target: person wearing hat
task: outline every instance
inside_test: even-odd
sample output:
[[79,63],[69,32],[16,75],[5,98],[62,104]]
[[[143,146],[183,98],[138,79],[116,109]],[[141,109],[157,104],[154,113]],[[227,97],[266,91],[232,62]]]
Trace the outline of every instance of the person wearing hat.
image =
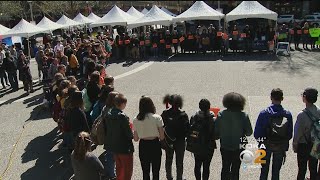
[[320,118],[320,109],[314,104],[317,100],[318,92],[315,88],[306,88],[302,94],[301,93],[303,103],[305,103],[305,109],[300,112],[297,116],[297,119],[294,127],[293,148],[294,152],[297,153],[298,167],[298,171],[297,180],[304,180],[307,169],[307,165],[309,167],[310,175],[310,180],[314,180],[317,179],[317,169],[318,159],[314,158],[310,154],[313,144],[311,137],[311,133],[313,126],[313,120],[311,120],[311,116],[318,118]]

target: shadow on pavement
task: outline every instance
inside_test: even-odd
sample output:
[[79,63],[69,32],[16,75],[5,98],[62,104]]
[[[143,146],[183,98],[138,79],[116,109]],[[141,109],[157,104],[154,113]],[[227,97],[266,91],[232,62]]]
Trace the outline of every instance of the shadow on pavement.
[[230,53],[230,52],[226,55],[222,56],[216,53],[208,53],[204,54],[200,53],[198,54],[190,53],[176,54],[168,58],[167,58],[166,62],[173,62],[184,61],[188,62],[201,61],[215,61],[219,60],[224,61],[245,61],[243,62],[250,61],[277,61],[279,60],[277,56],[273,54],[270,54],[266,52],[254,52],[250,54],[240,53]]
[[307,75],[311,72],[307,69],[310,68],[320,69],[320,62],[319,60],[320,56],[318,53],[314,53],[304,54],[300,52],[298,53],[292,53],[291,56],[280,56],[278,57],[280,61],[271,61],[265,64],[262,64],[262,67],[258,69],[264,72],[269,72],[267,71],[274,72],[274,71],[279,72],[286,73],[292,75],[297,74],[303,76],[303,75]]
[[13,98],[10,99],[0,104],[0,107],[4,105],[7,105],[13,103],[15,101],[28,96],[29,95],[25,93],[17,97]]
[[65,179],[69,179],[73,174],[69,151],[61,149],[52,150],[59,142],[58,128],[56,128],[51,131],[45,135],[37,137],[29,142],[26,148],[24,153],[21,157],[23,163],[27,163],[31,161],[36,160],[36,164],[21,175],[21,180],[31,180],[40,179],[53,180],[60,179],[58,180]]

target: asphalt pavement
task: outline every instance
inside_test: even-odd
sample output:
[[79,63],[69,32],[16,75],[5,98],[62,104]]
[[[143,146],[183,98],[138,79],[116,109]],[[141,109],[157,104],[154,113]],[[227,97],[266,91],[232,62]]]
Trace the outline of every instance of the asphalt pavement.
[[[304,107],[300,94],[307,87],[314,87],[320,90],[318,79],[320,75],[320,52],[294,51],[290,57],[269,55],[263,52],[252,55],[239,54],[222,57],[215,55],[200,55],[189,54],[174,56],[169,59],[151,59],[147,62],[124,63],[126,62],[113,63],[107,68],[107,72],[116,77],[115,89],[125,94],[128,99],[127,107],[124,112],[132,119],[137,115],[139,99],[143,94],[151,97],[156,105],[157,113],[161,114],[165,107],[162,103],[163,96],[168,93],[177,93],[182,95],[184,99],[184,109],[190,117],[198,108],[198,103],[201,98],[208,98],[212,105],[223,109],[222,102],[223,95],[229,92],[238,92],[245,96],[247,101],[244,111],[249,113],[253,129],[259,112],[270,104],[270,93],[273,88],[281,88],[284,92],[283,106],[292,112],[295,121],[297,115]],[[54,180],[69,179],[72,175],[69,158],[65,150],[58,148],[62,140],[57,133],[56,123],[50,118],[50,114],[41,104],[43,99],[41,86],[35,83],[35,92],[27,96],[24,95],[23,89],[13,93],[2,90],[0,92],[0,112],[1,116],[0,125],[1,129],[0,138],[0,177],[5,170],[3,180]],[[281,171],[281,179],[294,180],[297,172],[296,154],[293,153],[290,140],[290,148],[288,152],[286,161]],[[219,148],[215,150],[211,165],[210,179],[220,179],[221,165],[221,157]],[[194,180],[193,170],[194,166],[194,159],[190,152],[185,151],[184,176],[187,180]],[[241,180],[257,180],[261,170],[253,167],[240,170]],[[135,143],[133,180],[142,180],[142,173],[138,153],[138,143]],[[165,170],[164,165],[165,155],[163,151],[160,179],[165,180]],[[35,82],[37,79],[36,62],[32,61],[31,69]],[[104,151],[101,146],[93,152],[98,156]],[[172,167],[175,175],[175,166]]]

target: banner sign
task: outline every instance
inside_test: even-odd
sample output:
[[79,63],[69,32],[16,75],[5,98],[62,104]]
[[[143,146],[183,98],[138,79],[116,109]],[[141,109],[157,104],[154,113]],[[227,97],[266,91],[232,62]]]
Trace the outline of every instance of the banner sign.
[[309,35],[310,33],[311,37],[319,37],[320,35],[320,28],[310,28],[309,31]]

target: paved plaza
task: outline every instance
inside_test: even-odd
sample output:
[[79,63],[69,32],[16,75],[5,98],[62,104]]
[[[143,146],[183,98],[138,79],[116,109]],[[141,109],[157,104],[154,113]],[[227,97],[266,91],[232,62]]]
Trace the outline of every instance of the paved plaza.
[[[157,112],[161,114],[165,107],[162,103],[163,96],[168,93],[177,93],[182,95],[184,99],[184,109],[189,117],[195,113],[198,108],[198,103],[201,98],[208,98],[212,105],[222,108],[222,98],[224,94],[234,91],[240,93],[246,97],[247,101],[244,111],[249,114],[253,129],[259,112],[270,104],[270,99],[269,95],[271,90],[278,87],[284,90],[284,97],[283,106],[292,112],[295,122],[298,112],[304,108],[300,95],[304,88],[311,86],[320,90],[319,78],[320,74],[320,52],[294,51],[290,57],[269,55],[263,52],[250,55],[241,54],[237,55],[229,55],[224,57],[209,55],[200,55],[188,54],[175,56],[163,61],[150,59],[150,61],[128,64],[123,62],[119,63],[112,63],[106,71],[115,77],[115,89],[125,94],[128,99],[127,107],[124,111],[131,119],[137,115],[139,98],[143,95],[149,95],[155,103]],[[1,129],[0,138],[0,174],[9,166],[2,180],[56,180],[69,179],[72,175],[72,169],[66,151],[58,147],[62,140],[57,133],[56,123],[50,118],[50,114],[42,105],[42,87],[36,84],[35,92],[25,97],[23,89],[6,95],[4,90],[0,90],[0,125]],[[281,179],[294,180],[297,173],[296,155],[292,152],[291,141],[285,164],[281,171]],[[220,179],[221,164],[220,147],[218,142],[218,149],[215,150],[211,165],[210,179]],[[191,153],[186,151],[184,162],[184,177],[188,180],[195,180],[193,171],[194,165],[194,159]],[[142,180],[142,173],[138,153],[138,143],[135,143],[133,180]],[[261,170],[252,168],[240,170],[241,180],[257,180]],[[165,170],[164,165],[165,155],[163,151],[160,180],[165,180]],[[32,74],[37,80],[36,63],[32,60]],[[103,151],[102,146],[93,151],[98,157]],[[315,104],[320,105],[320,100]]]

